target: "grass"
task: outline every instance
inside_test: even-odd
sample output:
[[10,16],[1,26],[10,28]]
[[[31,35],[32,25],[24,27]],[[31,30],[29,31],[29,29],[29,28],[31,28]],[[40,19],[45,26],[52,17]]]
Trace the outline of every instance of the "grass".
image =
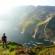
[[2,42],[0,45],[0,55],[15,55],[15,50],[16,46],[8,45],[8,48],[3,48],[2,46]]
[[25,46],[20,45],[22,44],[17,44],[13,42],[12,42],[8,44],[8,48],[4,48],[2,47],[2,43],[0,43],[0,55],[55,55],[55,45],[47,46],[47,47],[43,45],[41,46],[37,46],[30,48],[25,48]]

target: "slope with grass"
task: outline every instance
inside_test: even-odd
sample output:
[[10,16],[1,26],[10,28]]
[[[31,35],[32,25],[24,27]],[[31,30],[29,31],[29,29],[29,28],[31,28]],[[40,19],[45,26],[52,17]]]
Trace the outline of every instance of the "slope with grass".
[[55,53],[55,45],[46,46],[44,45],[38,45],[30,48],[28,47],[23,46],[22,44],[18,44],[13,42],[9,42],[8,45],[8,47],[7,48],[3,48],[2,45],[2,43],[0,43],[0,55],[54,55]]
[[0,55],[16,55],[16,49],[17,45],[18,47],[23,45],[19,44],[18,44],[14,42],[9,42],[7,45],[7,49],[5,46],[3,49],[3,45],[4,44],[0,43]]

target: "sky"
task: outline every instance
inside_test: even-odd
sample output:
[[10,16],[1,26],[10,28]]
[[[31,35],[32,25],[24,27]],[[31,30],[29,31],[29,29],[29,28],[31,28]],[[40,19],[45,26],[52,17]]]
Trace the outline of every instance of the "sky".
[[51,6],[55,6],[55,0],[0,0],[0,15],[3,15],[8,13],[9,12],[11,11],[8,11],[14,7],[18,6],[31,5],[37,6],[40,5],[46,5]]
[[37,6],[38,5],[55,5],[55,0],[0,0],[0,6],[14,6],[27,5],[33,5]]

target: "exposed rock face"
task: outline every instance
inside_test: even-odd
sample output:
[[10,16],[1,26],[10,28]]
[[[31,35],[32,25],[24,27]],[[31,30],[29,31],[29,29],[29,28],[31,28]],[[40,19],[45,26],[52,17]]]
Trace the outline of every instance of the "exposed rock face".
[[[25,16],[25,18],[23,19],[24,20],[24,23],[22,22],[22,25],[20,25],[22,31],[23,30],[22,34],[23,33],[24,37],[27,40],[28,39],[28,40],[33,40],[32,37],[33,34],[36,34],[34,36],[35,39],[39,39],[39,38],[46,38],[47,35],[47,39],[49,38],[49,39],[54,39],[54,33],[55,33],[54,29],[55,30],[54,23],[55,23],[55,18],[52,17],[55,16],[55,6],[38,6],[38,7],[34,7],[33,10],[27,16]],[[53,18],[53,19],[50,19],[50,21],[49,21],[49,17]],[[38,23],[40,23],[39,26],[38,26]],[[46,23],[44,23],[44,20]],[[46,23],[49,23],[46,25]],[[38,32],[35,32],[35,30]],[[47,22],[48,20],[49,22]],[[43,25],[42,23],[44,23]],[[44,29],[46,30],[44,31]],[[54,21],[53,20],[54,19]],[[24,24],[26,24],[24,25]],[[36,28],[36,27],[38,27]],[[30,8],[30,7],[29,8]],[[46,19],[47,19],[47,20]],[[46,20],[46,21],[45,20]],[[43,22],[42,22],[43,21]],[[33,31],[34,30],[34,31]],[[36,37],[36,38],[35,37]],[[53,37],[53,38],[52,38]]]

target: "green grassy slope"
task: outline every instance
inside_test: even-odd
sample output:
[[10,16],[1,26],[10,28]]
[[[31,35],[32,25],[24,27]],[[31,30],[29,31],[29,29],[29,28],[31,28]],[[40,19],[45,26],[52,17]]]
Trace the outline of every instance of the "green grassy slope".
[[10,44],[9,43],[7,49],[5,46],[3,49],[3,45],[4,44],[0,43],[0,55],[15,55],[15,51],[16,45]]
[[30,48],[20,45],[22,44],[17,44],[13,42],[11,42],[9,43],[7,48],[3,48],[2,45],[2,43],[0,43],[0,55],[55,55],[55,45],[48,46],[42,45],[38,45],[34,47]]

